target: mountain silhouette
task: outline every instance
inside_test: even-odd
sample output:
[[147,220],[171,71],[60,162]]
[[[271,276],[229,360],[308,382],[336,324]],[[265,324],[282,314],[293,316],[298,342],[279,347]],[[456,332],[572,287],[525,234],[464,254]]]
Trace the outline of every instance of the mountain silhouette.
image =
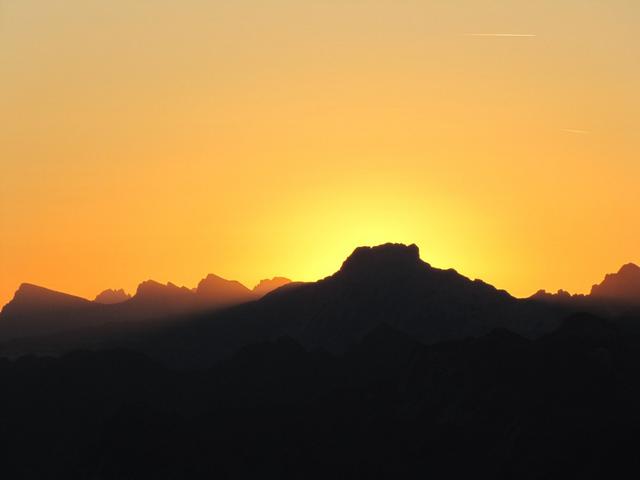
[[11,301],[5,305],[0,313],[0,337],[7,338],[35,333],[50,333],[58,328],[62,330],[79,327],[75,319],[84,317],[91,311],[95,304],[83,298],[55,291],[28,283],[22,283]]
[[591,297],[598,299],[611,300],[631,303],[640,304],[640,267],[632,263],[624,265],[617,273],[606,275],[604,280],[599,284],[593,286],[590,293]]
[[209,274],[208,276],[199,282],[195,293],[205,302],[213,306],[223,306],[247,302],[255,298],[251,290],[250,290],[239,282],[227,280],[213,274]]
[[623,266],[617,273],[607,274],[602,282],[593,286],[590,293],[586,295],[580,294],[571,294],[563,289],[554,294],[541,289],[529,298],[533,301],[563,307],[566,311],[579,312],[588,312],[609,317],[635,316],[640,310],[640,267],[632,263]]
[[127,328],[131,324],[152,320],[158,321],[215,310],[255,300],[258,296],[238,282],[228,280],[211,274],[199,282],[197,289],[180,287],[170,282],[165,284],[150,280],[141,283],[133,296],[127,296],[124,291],[106,290],[92,301],[29,284],[21,285],[14,297],[0,312],[0,339],[4,340],[21,337],[32,337],[97,328],[107,325],[111,331],[119,325]]
[[113,290],[115,289],[108,289],[103,291],[95,297],[94,302],[102,304],[112,304],[121,303],[131,298],[131,295],[126,293],[123,289]]
[[[52,314],[50,308],[21,312],[21,305],[29,304],[19,294],[0,315],[0,342],[17,337],[42,337],[37,343],[28,339],[1,347],[14,354],[36,351],[55,353],[89,345],[103,344],[108,335],[108,345],[116,347],[135,345],[156,358],[177,363],[210,363],[231,354],[244,346],[288,335],[308,349],[321,349],[336,353],[343,352],[379,326],[384,324],[425,344],[482,336],[495,329],[503,329],[528,338],[537,338],[555,329],[563,319],[573,312],[585,311],[609,317],[622,311],[611,306],[612,298],[632,298],[636,267],[626,266],[613,276],[607,276],[600,289],[595,286],[592,295],[576,296],[562,291],[555,295],[541,291],[529,299],[518,299],[480,280],[472,280],[451,269],[446,270],[435,268],[422,260],[417,245],[386,244],[373,247],[357,247],[335,274],[316,282],[294,283],[278,277],[262,282],[252,291],[240,284],[211,274],[204,278],[195,289],[149,281],[141,283],[132,299],[116,304],[102,305],[73,297],[72,305],[83,308],[67,308],[65,303]],[[630,314],[627,321],[631,325],[636,315]],[[133,332],[131,325],[135,325],[139,334]],[[59,336],[42,338],[58,332]]]
[[[257,301],[240,305],[231,309],[181,322],[170,329],[165,338],[145,339],[149,351],[176,361],[186,361],[190,358],[205,361],[229,354],[245,345],[288,335],[309,349],[323,349],[333,352],[342,352],[382,323],[426,343],[483,335],[496,328],[502,327],[525,336],[534,337],[549,331],[559,324],[561,313],[540,303],[520,300],[479,280],[471,280],[454,271],[434,268],[420,259],[418,247],[414,245],[386,244],[375,247],[359,247],[347,258],[337,273],[317,282],[292,284],[277,290]],[[184,350],[168,348],[177,339]]]
[[270,292],[288,284],[292,283],[290,279],[283,277],[274,277],[271,279],[263,279],[254,287],[253,292],[258,298],[262,297]]
[[[35,325],[37,336],[0,343],[0,354],[30,353],[17,359],[0,358],[0,417],[3,472],[7,478],[310,478],[472,478],[505,480],[515,478],[629,478],[640,469],[636,449],[640,423],[640,332],[627,327],[640,324],[640,317],[627,316],[627,323],[588,313],[571,313],[575,296],[560,294],[567,306],[536,299],[520,300],[481,281],[469,279],[452,270],[440,270],[421,260],[416,245],[386,245],[356,248],[335,274],[313,283],[288,283],[256,300],[257,292],[210,274],[194,289],[150,281],[141,283],[132,299],[108,306],[24,283],[0,315],[0,325]],[[252,301],[222,308],[204,308],[246,298]]]
[[197,309],[198,301],[198,297],[196,293],[187,287],[180,287],[170,282],[163,284],[150,279],[141,283],[137,288],[135,295],[127,302],[120,304],[121,310],[123,315],[128,318],[138,318],[161,317],[174,315],[193,311]]
[[88,306],[92,302],[80,297],[59,292],[35,285],[27,283],[23,283],[19,287],[10,303],[3,308],[3,312],[8,314],[15,312],[24,313],[47,312],[53,312],[69,308],[73,309]]
[[529,298],[533,300],[552,302],[564,303],[568,303],[572,301],[585,298],[585,295],[576,294],[572,294],[565,290],[561,289],[554,293],[550,293],[543,289],[541,289]]

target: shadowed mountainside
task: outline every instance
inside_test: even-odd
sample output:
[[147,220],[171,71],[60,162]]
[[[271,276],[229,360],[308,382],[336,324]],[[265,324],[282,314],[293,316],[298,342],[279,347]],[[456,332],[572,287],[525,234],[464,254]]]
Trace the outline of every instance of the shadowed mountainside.
[[555,328],[561,317],[560,311],[538,303],[515,299],[508,294],[478,280],[473,281],[452,270],[439,270],[420,260],[418,246],[412,245],[387,244],[382,246],[357,248],[334,275],[313,283],[292,284],[271,293],[259,300],[210,315],[202,316],[176,323],[160,334],[145,338],[139,347],[157,357],[178,363],[195,361],[207,363],[233,352],[245,345],[286,335],[301,343],[306,348],[342,352],[380,324],[385,323],[426,343],[483,335],[494,328],[502,327],[529,337],[536,337]]
[[123,323],[137,323],[148,320],[163,319],[206,311],[212,311],[255,300],[267,292],[283,283],[279,282],[263,285],[260,292],[251,291],[238,282],[226,280],[210,273],[206,278],[200,281],[196,289],[192,290],[185,287],[179,287],[171,283],[163,284],[150,280],[140,283],[134,296],[129,296],[122,290],[105,290],[92,301],[29,284],[22,284],[11,301],[0,311],[0,339],[5,340],[13,338],[42,336],[91,328],[95,329],[103,325],[109,325],[112,329]]
[[597,299],[613,300],[636,304],[640,304],[640,267],[632,263],[623,266],[617,273],[606,275],[602,283],[593,286],[591,292],[591,296]]
[[623,266],[617,273],[607,274],[601,284],[594,284],[589,295],[576,294],[572,295],[568,291],[560,290],[554,294],[541,290],[530,298],[536,301],[563,306],[572,310],[583,310],[603,315],[616,316],[634,314],[640,310],[640,267],[632,263]]
[[208,370],[173,371],[139,354],[127,351],[77,352],[57,358],[26,357],[15,361],[0,361],[0,378],[4,393],[0,397],[1,453],[6,478],[59,478],[78,479],[155,478],[295,479],[300,478],[473,478],[506,480],[516,478],[629,478],[638,471],[637,436],[640,431],[640,337],[626,333],[601,318],[583,315],[569,318],[558,330],[533,341],[499,328],[477,338],[427,345],[385,324],[379,325],[341,355],[308,351],[295,340],[285,337],[244,347],[234,355]]
[[74,328],[78,326],[76,319],[91,316],[96,305],[88,300],[78,297],[58,292],[24,282],[17,290],[12,301],[5,305],[0,313],[0,337],[5,339],[31,333],[47,333],[51,332],[52,325],[61,330]]
[[[134,297],[120,304],[95,306],[65,315],[64,330],[46,330],[47,318],[55,325],[60,324],[55,316],[36,314],[37,328],[22,331],[22,340],[5,341],[19,335],[3,336],[0,352],[6,355],[17,355],[32,352],[56,354],[78,348],[131,347],[173,364],[209,365],[247,345],[286,336],[293,338],[306,348],[342,352],[357,342],[377,326],[384,323],[426,344],[484,335],[495,328],[503,328],[528,338],[536,338],[554,329],[562,318],[575,311],[590,311],[600,314],[620,314],[608,301],[593,301],[564,294],[552,295],[540,293],[527,300],[518,299],[479,280],[471,280],[454,271],[434,268],[420,259],[418,247],[414,245],[387,244],[374,247],[356,248],[335,274],[313,283],[291,283],[279,278],[261,282],[252,292],[240,284],[211,275],[202,280],[196,290],[148,281],[140,285]],[[622,282],[608,277],[603,284],[614,284],[618,292],[629,278],[627,273]],[[264,288],[282,286],[255,301]],[[635,315],[632,311],[626,320],[629,328],[633,327]],[[0,314],[0,335],[7,320]],[[636,272],[627,265],[621,272]],[[140,320],[155,319],[152,323]]]
[[291,283],[291,280],[284,277],[274,277],[271,279],[263,279],[254,287],[253,291],[259,298],[271,292],[272,291]]
[[121,303],[131,298],[131,295],[126,293],[122,288],[117,290],[113,289],[107,289],[102,292],[95,297],[94,302],[102,304],[112,304]]

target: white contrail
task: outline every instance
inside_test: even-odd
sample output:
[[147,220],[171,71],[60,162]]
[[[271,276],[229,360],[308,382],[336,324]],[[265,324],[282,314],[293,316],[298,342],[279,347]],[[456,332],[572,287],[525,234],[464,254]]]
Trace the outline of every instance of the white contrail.
[[523,34],[501,33],[468,33],[464,35],[466,36],[479,37],[535,37],[538,35],[534,34]]
[[590,132],[586,130],[574,129],[562,129],[563,132],[574,134],[582,135],[586,135],[590,133]]

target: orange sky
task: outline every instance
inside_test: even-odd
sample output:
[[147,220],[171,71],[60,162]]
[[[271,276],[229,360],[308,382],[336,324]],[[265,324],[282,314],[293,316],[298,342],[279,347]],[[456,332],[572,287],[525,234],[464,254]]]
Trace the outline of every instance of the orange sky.
[[278,275],[309,281],[332,273],[355,246],[390,241],[418,243],[425,261],[485,280],[522,297],[540,288],[581,292],[624,263],[640,260],[640,159],[640,60],[640,4],[635,0],[527,0],[344,1],[244,0],[206,2],[199,0],[86,1],[3,0],[0,11],[0,304],[8,301],[21,281],[27,281],[89,297],[110,286],[132,290],[147,277],[192,286],[209,271],[253,285],[261,278]]

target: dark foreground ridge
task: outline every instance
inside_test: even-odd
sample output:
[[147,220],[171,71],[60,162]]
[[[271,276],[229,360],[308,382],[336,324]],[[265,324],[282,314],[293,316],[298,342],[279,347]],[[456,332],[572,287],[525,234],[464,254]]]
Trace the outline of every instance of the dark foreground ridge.
[[556,332],[531,341],[500,328],[476,339],[425,345],[387,325],[380,325],[341,355],[309,351],[289,337],[248,346],[221,363],[204,370],[172,370],[140,354],[126,351],[76,352],[56,359],[27,357],[11,362],[0,362],[0,378],[4,392],[0,399],[1,450],[4,478],[135,479],[213,478],[236,479],[417,478],[544,479],[588,478],[621,478],[638,470],[637,445],[640,428],[640,340],[597,317],[575,317]]

